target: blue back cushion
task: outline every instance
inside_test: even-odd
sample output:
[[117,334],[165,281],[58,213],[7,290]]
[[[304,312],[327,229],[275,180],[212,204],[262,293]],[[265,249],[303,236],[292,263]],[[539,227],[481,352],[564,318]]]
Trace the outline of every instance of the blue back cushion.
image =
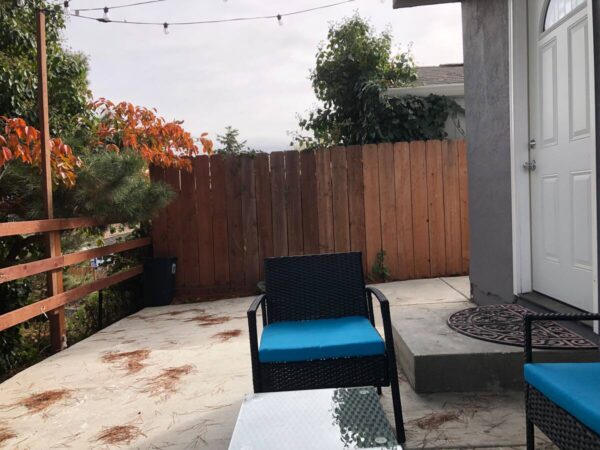
[[557,405],[568,412],[596,433],[600,434],[600,363],[538,363],[525,365],[524,374],[525,380]]
[[259,359],[262,363],[305,361],[346,357],[354,357],[376,355],[381,355],[385,353],[385,343],[377,331],[366,318],[354,316],[335,319],[325,319],[306,321],[277,322],[264,328],[261,339],[259,351]]

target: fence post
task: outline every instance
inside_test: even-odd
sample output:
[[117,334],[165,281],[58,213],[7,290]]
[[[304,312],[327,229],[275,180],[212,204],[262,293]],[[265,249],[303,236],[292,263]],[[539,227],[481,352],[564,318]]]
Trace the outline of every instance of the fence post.
[[[48,219],[54,219],[53,206],[50,136],[49,129],[48,98],[46,50],[45,12],[38,9],[37,16],[38,83],[39,121],[40,121],[41,147],[42,189],[45,213]],[[66,330],[64,306],[48,312],[50,328],[51,347],[54,352],[58,352],[66,347]],[[63,291],[62,269],[58,269],[48,273],[47,286],[49,296],[53,296]],[[46,244],[48,257],[60,256],[61,252],[60,231],[52,231],[47,233]]]

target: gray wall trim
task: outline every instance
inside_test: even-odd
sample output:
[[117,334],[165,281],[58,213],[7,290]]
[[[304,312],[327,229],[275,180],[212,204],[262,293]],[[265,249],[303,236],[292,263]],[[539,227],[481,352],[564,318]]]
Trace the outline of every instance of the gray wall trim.
[[469,209],[471,262],[470,275],[474,300],[480,304],[511,302],[514,296],[513,288],[512,224],[510,111],[509,64],[510,53],[509,36],[509,6],[507,0],[463,0],[462,8],[465,84],[466,120],[470,130],[467,136],[469,181]]

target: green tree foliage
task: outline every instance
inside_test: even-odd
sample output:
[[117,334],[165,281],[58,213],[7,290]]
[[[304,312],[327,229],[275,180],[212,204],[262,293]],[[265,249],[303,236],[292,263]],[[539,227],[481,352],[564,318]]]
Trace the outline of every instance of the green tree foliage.
[[37,0],[27,0],[24,7],[16,7],[14,0],[0,0],[0,114],[21,117],[32,125],[38,125],[37,92],[37,55],[35,10],[41,7],[49,9],[46,23],[47,57],[51,134],[66,138],[75,131],[78,124],[78,118],[87,114],[87,104],[90,99],[90,92],[87,79],[88,67],[87,59],[83,54],[66,49],[60,35],[65,25],[62,9],[58,4]]
[[217,135],[217,142],[221,145],[216,151],[220,153],[233,154],[237,154],[241,153],[245,150],[247,141],[239,141],[239,130],[234,128],[228,125],[225,129],[225,134],[221,135]]
[[330,27],[326,40],[318,48],[315,68],[310,75],[315,95],[321,104],[299,121],[300,128],[311,135],[297,134],[294,139],[299,146],[334,145],[346,145],[424,139],[437,139],[445,137],[443,129],[448,115],[460,110],[460,106],[450,99],[438,96],[390,98],[384,94],[388,87],[406,86],[416,81],[416,69],[410,51],[392,54],[392,34],[388,30],[378,34],[366,20],[357,14]]

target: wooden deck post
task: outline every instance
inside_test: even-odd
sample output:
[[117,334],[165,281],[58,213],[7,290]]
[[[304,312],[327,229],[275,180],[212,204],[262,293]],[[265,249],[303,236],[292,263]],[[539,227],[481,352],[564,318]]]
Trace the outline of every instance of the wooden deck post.
[[[38,91],[39,113],[39,124],[41,136],[41,153],[42,189],[45,212],[48,219],[54,219],[53,204],[51,158],[51,149],[49,125],[47,76],[46,45],[45,13],[42,9],[37,14],[37,38],[38,60]],[[57,353],[67,346],[66,334],[66,326],[63,306],[47,312],[50,324],[50,334],[52,350]],[[47,287],[49,296],[55,296],[63,291],[62,269],[60,268],[48,273]],[[61,240],[60,231],[49,231],[46,236],[47,254],[49,258],[61,255]]]

